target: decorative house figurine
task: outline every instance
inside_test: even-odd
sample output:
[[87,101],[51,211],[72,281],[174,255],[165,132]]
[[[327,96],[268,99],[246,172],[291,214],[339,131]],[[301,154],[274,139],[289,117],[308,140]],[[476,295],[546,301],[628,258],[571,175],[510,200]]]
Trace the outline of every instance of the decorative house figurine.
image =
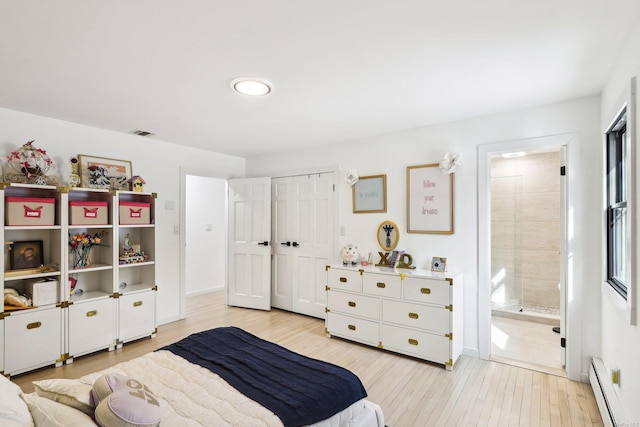
[[141,176],[135,175],[137,176],[133,176],[127,181],[129,185],[129,189],[130,191],[139,192],[143,192],[143,185],[147,183],[145,181]]

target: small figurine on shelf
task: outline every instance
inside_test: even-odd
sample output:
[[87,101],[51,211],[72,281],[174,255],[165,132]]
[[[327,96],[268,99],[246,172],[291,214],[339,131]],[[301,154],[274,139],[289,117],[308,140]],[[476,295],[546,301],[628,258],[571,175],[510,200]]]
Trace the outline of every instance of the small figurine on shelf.
[[343,262],[344,266],[350,265],[354,266],[358,264],[359,255],[358,248],[352,244],[347,244],[341,248],[340,252],[340,256]]
[[137,176],[133,176],[127,181],[129,185],[129,189],[130,191],[139,192],[144,192],[143,188],[144,184],[146,184],[145,180],[140,176],[136,175]]
[[69,176],[69,185],[72,187],[79,187],[81,183],[81,179],[79,174],[78,173],[79,162],[77,157],[71,157],[70,159],[71,169],[71,173]]

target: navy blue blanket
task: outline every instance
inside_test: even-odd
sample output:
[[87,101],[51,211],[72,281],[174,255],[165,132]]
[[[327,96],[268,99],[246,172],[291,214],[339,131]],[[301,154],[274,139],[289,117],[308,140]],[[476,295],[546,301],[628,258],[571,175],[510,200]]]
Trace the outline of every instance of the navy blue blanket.
[[299,426],[311,424],[330,417],[368,395],[358,377],[349,371],[338,366],[298,354],[276,344],[263,340],[236,327],[221,327],[193,334],[160,350],[168,350],[192,363],[205,367],[217,374],[242,393],[271,411],[279,417],[285,426]]

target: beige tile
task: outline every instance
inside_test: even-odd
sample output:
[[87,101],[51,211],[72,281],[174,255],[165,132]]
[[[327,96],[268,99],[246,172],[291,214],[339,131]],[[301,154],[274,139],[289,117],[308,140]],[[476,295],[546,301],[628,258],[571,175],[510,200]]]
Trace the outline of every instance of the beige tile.
[[559,221],[560,217],[560,192],[539,192],[537,193],[523,193],[522,208],[522,221]]
[[523,250],[522,259],[522,276],[528,278],[536,278],[552,280],[559,280],[560,276],[560,254],[558,250],[543,250],[545,249],[532,250]]
[[537,249],[554,250],[559,251],[560,247],[560,222],[534,222],[524,222],[522,225],[522,249],[525,250]]
[[508,222],[504,221],[499,223],[492,223],[491,230],[491,247],[496,248],[513,249],[516,241],[516,229],[515,222]]
[[558,288],[559,280],[547,280],[541,279],[523,278],[523,300],[525,305],[533,305],[554,308],[559,308],[560,298],[560,292]]

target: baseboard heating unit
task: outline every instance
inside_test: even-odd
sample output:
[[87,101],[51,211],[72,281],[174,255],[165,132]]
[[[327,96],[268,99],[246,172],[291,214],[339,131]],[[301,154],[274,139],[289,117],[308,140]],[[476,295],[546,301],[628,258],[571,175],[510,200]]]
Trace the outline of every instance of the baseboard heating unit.
[[620,403],[614,389],[608,372],[602,360],[597,358],[593,358],[589,371],[589,378],[602,419],[605,427],[615,427],[625,425],[625,420]]

